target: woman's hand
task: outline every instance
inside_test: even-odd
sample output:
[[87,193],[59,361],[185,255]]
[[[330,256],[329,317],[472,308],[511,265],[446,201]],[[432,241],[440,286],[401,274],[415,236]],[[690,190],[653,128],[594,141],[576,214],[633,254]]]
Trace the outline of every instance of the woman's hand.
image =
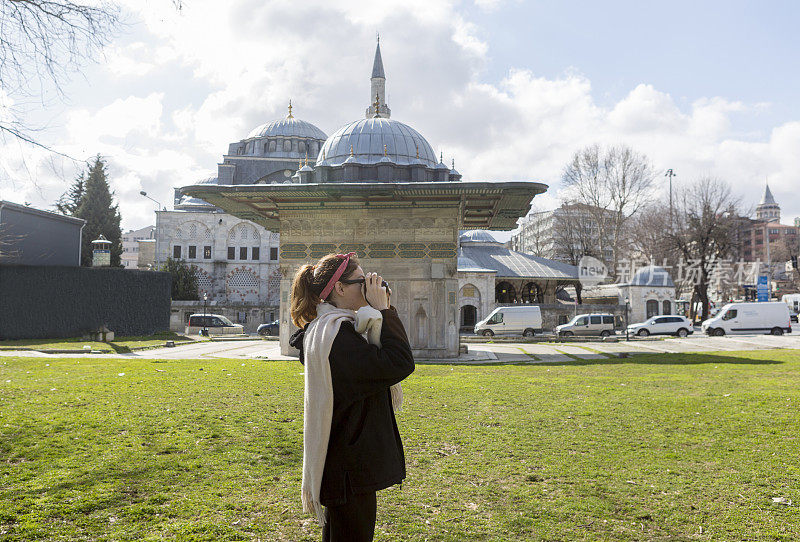
[[365,299],[372,307],[378,310],[384,310],[389,308],[389,292],[387,292],[387,288],[381,286],[383,278],[375,273],[365,273]]

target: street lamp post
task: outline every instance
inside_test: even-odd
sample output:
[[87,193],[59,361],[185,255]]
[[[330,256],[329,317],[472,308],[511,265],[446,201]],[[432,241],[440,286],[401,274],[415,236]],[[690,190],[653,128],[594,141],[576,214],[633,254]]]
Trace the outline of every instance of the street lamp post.
[[629,309],[629,299],[627,296],[625,299],[625,315],[626,337],[626,341],[629,341],[629,315],[628,317]]
[[207,325],[207,317],[208,319],[207,310],[207,300],[208,296],[206,292],[204,292],[203,297],[204,303],[204,307],[203,320],[204,326],[203,335],[207,337],[208,336]]
[[667,171],[665,175],[669,178],[669,196],[670,232],[674,231],[673,230],[673,205],[672,182],[672,177],[677,175],[673,171],[670,167]]
[[148,196],[146,191],[140,191],[140,195],[141,195],[157,204],[158,207],[162,210],[166,211],[166,207],[161,204],[161,203],[149,196]]

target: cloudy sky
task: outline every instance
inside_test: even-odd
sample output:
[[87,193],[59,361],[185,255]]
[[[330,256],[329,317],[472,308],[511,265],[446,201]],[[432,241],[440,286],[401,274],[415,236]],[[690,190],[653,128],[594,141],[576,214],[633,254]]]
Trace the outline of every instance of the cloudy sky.
[[[624,143],[648,155],[658,170],[675,169],[678,187],[708,174],[728,181],[747,209],[757,205],[767,179],[788,224],[800,213],[800,77],[795,23],[800,15],[798,2],[675,1],[645,8],[637,1],[531,1],[475,0],[471,2],[424,0],[382,1],[235,1],[185,0],[180,12],[167,0],[123,0],[125,25],[96,64],[86,66],[65,85],[63,98],[48,89],[36,103],[0,93],[0,119],[19,114],[41,142],[82,161],[99,153],[107,159],[125,230],[154,223],[155,204],[139,195],[140,189],[171,208],[172,189],[214,175],[228,143],[241,139],[256,126],[285,115],[287,101],[292,98],[295,116],[315,124],[329,135],[345,123],[362,117],[370,101],[369,83],[376,31],[380,32],[387,83],[387,99],[394,118],[414,127],[463,174],[465,180],[536,180],[550,185],[549,192],[534,201],[543,210],[557,205],[562,167],[576,150],[586,145]],[[75,163],[6,137],[0,140],[0,198],[49,209],[81,168]],[[660,192],[667,180],[659,176]]]

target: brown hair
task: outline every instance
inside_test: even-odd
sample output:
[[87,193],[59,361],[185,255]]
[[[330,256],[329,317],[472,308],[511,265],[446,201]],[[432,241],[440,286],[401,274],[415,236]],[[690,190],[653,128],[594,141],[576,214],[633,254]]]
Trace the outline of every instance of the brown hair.
[[[316,305],[321,302],[320,295],[344,259],[333,253],[323,257],[314,265],[307,264],[300,267],[293,280],[291,290],[290,316],[295,326],[301,328],[316,317]],[[348,265],[340,278],[349,278],[356,269],[360,265],[357,256],[351,256]]]

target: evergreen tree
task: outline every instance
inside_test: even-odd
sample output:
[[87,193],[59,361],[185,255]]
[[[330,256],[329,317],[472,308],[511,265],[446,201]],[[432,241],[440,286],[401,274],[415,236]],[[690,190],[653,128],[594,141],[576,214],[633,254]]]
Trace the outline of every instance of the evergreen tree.
[[91,241],[102,235],[111,243],[111,265],[117,267],[121,265],[121,257],[122,249],[121,240],[122,234],[120,225],[121,219],[118,208],[113,202],[113,195],[107,182],[105,164],[99,154],[89,167],[85,181],[85,190],[75,216],[86,220],[86,225],[83,230],[82,243],[81,264],[85,266],[91,266],[92,260],[92,250]]
[[172,300],[199,300],[197,268],[195,265],[188,266],[184,260],[175,260],[169,257],[165,264],[161,267],[161,271],[169,272],[172,276],[172,287],[171,296]]
[[74,216],[82,201],[85,191],[85,172],[81,172],[66,192],[62,194],[55,206],[59,213],[69,216]]

